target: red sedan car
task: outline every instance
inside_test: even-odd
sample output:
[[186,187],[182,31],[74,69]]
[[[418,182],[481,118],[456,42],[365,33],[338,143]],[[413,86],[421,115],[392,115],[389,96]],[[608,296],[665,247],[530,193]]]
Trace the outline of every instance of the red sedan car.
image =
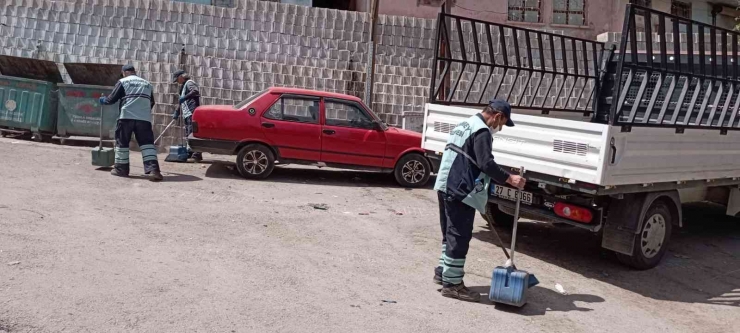
[[421,147],[421,133],[386,126],[359,98],[347,95],[308,90],[284,88],[270,88],[234,106],[222,105],[199,106],[193,116],[193,133],[187,140],[194,151],[238,156],[236,162],[238,170],[243,177],[251,179],[264,179],[270,175],[276,164],[305,164],[338,168],[367,170],[393,173],[397,182],[405,187],[419,187],[425,184],[433,171],[431,161]]

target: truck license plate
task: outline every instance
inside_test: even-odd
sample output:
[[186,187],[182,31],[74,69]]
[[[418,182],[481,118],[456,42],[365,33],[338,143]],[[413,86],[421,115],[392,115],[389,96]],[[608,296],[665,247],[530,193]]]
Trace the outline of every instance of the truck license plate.
[[[507,200],[516,201],[517,197],[517,193],[521,193],[515,189],[497,185],[496,184],[493,190],[493,195]],[[522,199],[521,197],[521,202],[528,205],[532,205],[532,193],[523,191],[521,191]]]

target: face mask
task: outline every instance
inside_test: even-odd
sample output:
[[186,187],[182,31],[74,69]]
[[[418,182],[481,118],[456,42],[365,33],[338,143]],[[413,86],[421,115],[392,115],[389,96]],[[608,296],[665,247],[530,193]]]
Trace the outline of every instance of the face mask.
[[502,128],[502,126],[498,125],[494,126],[490,126],[489,128],[491,132],[491,134],[495,134],[499,132]]

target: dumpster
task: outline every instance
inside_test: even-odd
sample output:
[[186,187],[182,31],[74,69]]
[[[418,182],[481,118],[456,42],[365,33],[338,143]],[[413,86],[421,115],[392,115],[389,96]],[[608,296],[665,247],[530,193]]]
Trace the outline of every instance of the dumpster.
[[0,132],[4,135],[9,132],[13,133],[30,134],[37,140],[50,139],[55,131],[57,106],[57,84],[63,81],[57,65],[53,62],[35,59],[6,56],[0,56]]
[[[100,117],[101,113],[99,97],[110,94],[121,75],[121,65],[81,63],[63,63],[73,84],[58,84],[59,98],[57,117],[57,134],[59,138],[79,137],[100,137]],[[102,106],[105,114],[103,121],[103,139],[113,139],[118,115],[118,104]]]

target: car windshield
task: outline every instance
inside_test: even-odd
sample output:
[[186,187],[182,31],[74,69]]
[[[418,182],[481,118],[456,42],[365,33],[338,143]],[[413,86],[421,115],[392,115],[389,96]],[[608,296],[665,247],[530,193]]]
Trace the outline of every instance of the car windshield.
[[267,90],[264,90],[260,92],[254,95],[253,95],[245,100],[233,106],[236,109],[240,109],[247,105],[260,96],[267,92]]

